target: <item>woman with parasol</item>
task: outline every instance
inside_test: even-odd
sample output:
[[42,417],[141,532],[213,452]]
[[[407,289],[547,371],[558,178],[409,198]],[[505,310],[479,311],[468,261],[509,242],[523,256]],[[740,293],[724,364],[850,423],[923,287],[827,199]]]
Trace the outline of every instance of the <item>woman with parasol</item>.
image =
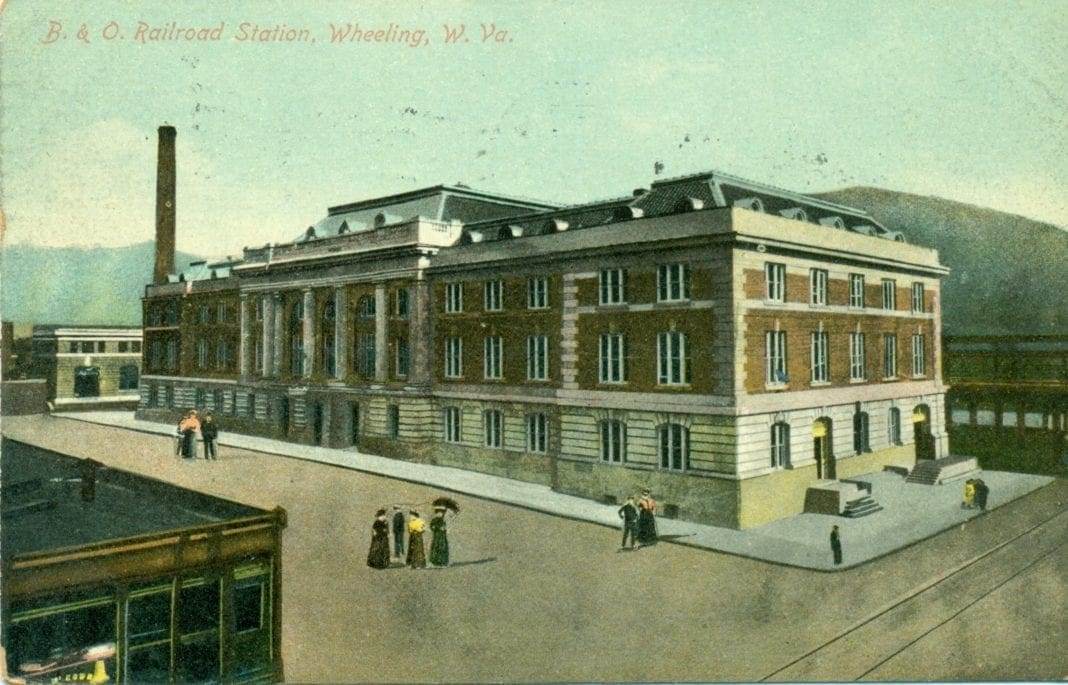
[[432,565],[442,567],[449,565],[449,545],[447,537],[447,527],[445,519],[445,514],[447,510],[459,513],[459,507],[455,500],[445,497],[436,498],[433,503],[435,514],[430,523],[432,538],[430,549],[429,560]]

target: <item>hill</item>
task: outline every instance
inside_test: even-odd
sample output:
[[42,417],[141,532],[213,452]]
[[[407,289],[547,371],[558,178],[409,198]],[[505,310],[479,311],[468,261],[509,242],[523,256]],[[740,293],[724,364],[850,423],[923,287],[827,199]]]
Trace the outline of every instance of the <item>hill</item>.
[[[142,319],[140,299],[144,293],[144,286],[151,281],[154,261],[154,243],[150,241],[120,248],[49,248],[26,245],[6,245],[0,253],[0,312],[4,320],[22,324],[140,325]],[[199,257],[179,252],[175,259],[180,268]]]
[[1019,216],[943,199],[867,187],[852,187],[813,195],[835,202],[867,210],[887,228],[903,232],[910,243],[934,248],[939,251],[940,261],[952,270],[942,284],[944,335],[1014,335],[1068,333],[1068,307],[1064,295],[1068,277],[1068,232],[1058,227]]

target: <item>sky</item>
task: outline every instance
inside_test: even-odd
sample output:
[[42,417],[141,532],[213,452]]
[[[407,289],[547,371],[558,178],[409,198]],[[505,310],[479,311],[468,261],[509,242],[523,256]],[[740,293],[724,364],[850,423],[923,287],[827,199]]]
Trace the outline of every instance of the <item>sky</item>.
[[[0,170],[6,244],[53,246],[120,246],[154,239],[157,128],[165,123],[177,127],[177,247],[210,258],[239,254],[242,247],[291,240],[326,215],[327,207],[444,183],[559,203],[577,203],[624,195],[655,180],[714,169],[804,193],[866,185],[963,201],[1068,227],[1068,1],[918,2],[669,1],[503,2],[166,2],[10,0],[0,15]],[[334,41],[349,25],[373,40]],[[451,44],[445,34],[464,26],[463,35]]]

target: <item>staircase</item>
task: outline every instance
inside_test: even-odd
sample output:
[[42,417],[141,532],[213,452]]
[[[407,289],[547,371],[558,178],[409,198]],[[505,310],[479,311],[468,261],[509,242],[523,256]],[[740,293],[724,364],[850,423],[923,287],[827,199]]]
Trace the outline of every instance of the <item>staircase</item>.
[[973,457],[949,457],[935,460],[923,460],[918,462],[906,479],[906,483],[912,483],[932,485],[954,480],[958,480],[978,473],[977,460]]
[[879,504],[870,496],[865,496],[861,498],[848,501],[841,515],[848,518],[860,518],[880,511],[884,508]]

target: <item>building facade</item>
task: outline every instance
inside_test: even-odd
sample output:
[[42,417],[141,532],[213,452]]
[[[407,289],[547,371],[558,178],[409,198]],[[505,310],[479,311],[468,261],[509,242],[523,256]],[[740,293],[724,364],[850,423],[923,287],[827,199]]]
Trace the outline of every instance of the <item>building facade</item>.
[[58,406],[70,406],[86,402],[97,403],[101,401],[136,402],[139,396],[142,350],[142,329],[137,327],[99,326],[34,325],[32,333],[31,376],[47,380],[49,397]]
[[229,428],[252,433],[477,470],[550,485],[560,491],[612,502],[644,486],[654,490],[668,515],[732,527],[749,527],[802,511],[806,489],[816,483],[947,455],[940,348],[940,279],[946,272],[933,250],[911,245],[861,211],[714,172],[656,182],[623,198],[561,208],[478,193],[462,187],[440,187],[339,207],[293,242],[246,250],[242,259],[179,275],[145,290],[145,373],[139,414],[168,421],[187,406],[222,411]]

